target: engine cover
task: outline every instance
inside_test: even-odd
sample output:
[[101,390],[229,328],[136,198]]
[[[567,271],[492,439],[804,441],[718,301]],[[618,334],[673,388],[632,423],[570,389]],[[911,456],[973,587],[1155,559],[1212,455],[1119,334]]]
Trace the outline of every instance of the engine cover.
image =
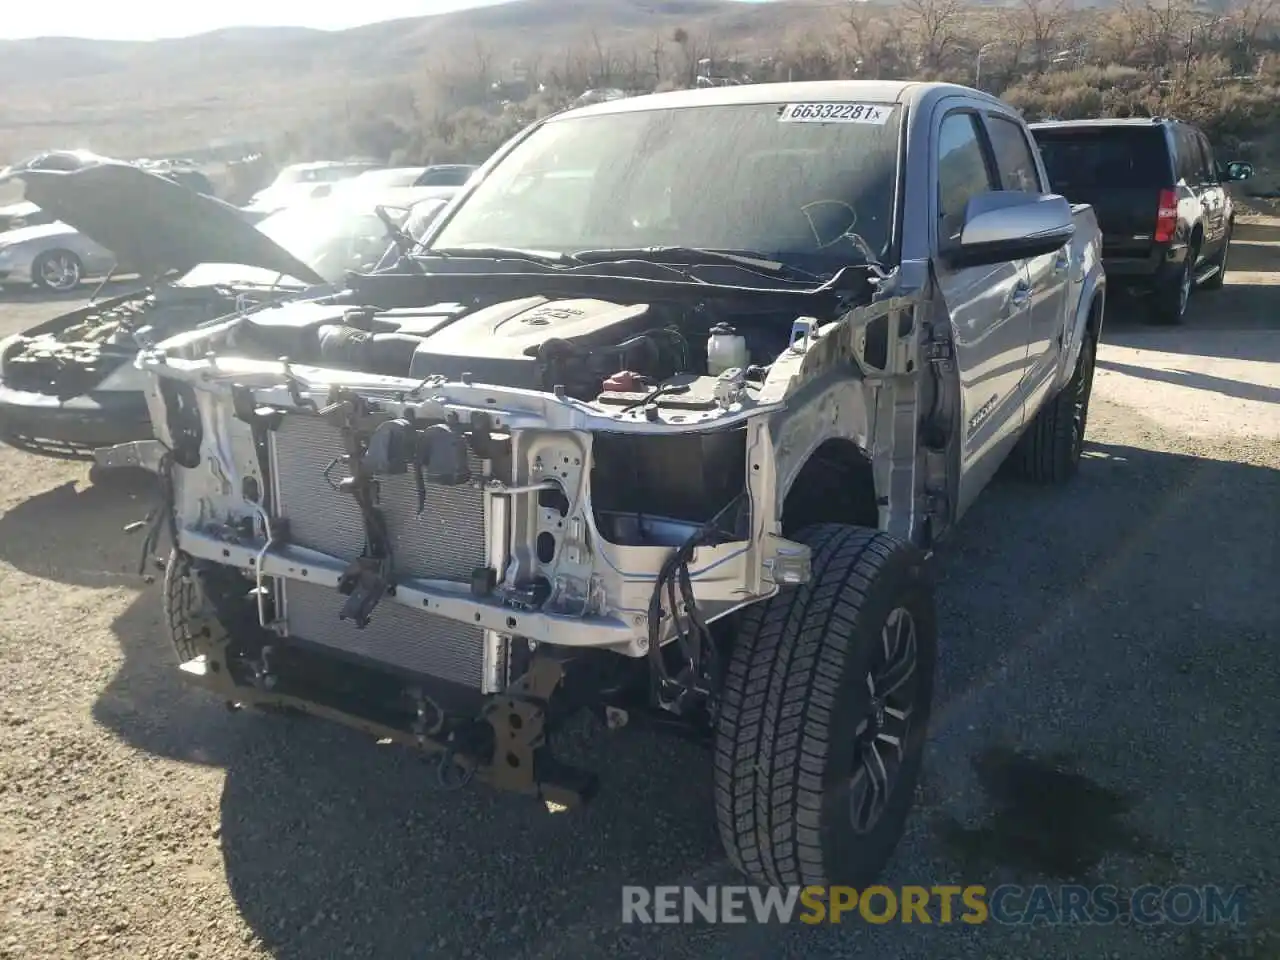
[[552,299],[538,296],[496,304],[468,314],[426,338],[414,353],[409,374],[416,379],[439,375],[454,382],[469,373],[476,382],[530,389],[544,389],[540,379],[539,348],[551,340],[565,341],[577,348],[612,345],[648,328],[649,304],[624,305],[596,299]]

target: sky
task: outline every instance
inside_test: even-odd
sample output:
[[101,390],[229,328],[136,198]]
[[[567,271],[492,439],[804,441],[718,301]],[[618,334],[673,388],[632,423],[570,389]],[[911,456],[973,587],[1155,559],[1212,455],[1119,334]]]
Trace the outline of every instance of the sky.
[[182,0],[166,3],[153,0],[61,0],[55,3],[20,0],[0,0],[0,39],[19,39],[44,36],[68,36],[123,40],[145,40],[192,35],[231,26],[301,26],[332,30],[392,19],[423,16],[496,3],[503,0],[358,0],[354,2],[316,2],[312,0]]

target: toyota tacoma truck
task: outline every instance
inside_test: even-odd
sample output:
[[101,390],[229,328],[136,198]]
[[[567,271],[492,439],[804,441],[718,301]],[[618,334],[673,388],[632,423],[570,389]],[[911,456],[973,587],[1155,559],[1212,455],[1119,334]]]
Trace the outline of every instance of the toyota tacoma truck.
[[342,294],[268,309],[175,337],[140,355],[159,446],[162,499],[149,549],[169,528],[164,603],[182,674],[231,704],[314,714],[429,753],[446,787],[475,780],[568,808],[593,794],[598,778],[553,749],[566,718],[587,708],[611,727],[648,721],[708,738],[716,815],[729,859],[755,882],[860,885],[881,870],[905,827],[926,740],[938,632],[927,558],[1007,458],[1035,481],[1066,481],[1081,457],[1105,288],[1093,213],[1051,193],[1026,126],[1010,107],[973,89],[936,83],[833,82],[712,88],[607,102],[555,115],[526,129],[492,157],[393,270],[352,277]]

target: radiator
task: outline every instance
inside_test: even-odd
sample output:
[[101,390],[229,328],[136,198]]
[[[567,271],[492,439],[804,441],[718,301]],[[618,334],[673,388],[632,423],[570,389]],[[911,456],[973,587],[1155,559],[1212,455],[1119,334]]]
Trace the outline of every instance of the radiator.
[[[334,589],[290,580],[283,582],[284,618],[290,635],[375,662],[489,691],[494,685],[486,668],[499,655],[496,638],[486,638],[484,630],[383,600],[363,630],[337,616],[345,598]],[[276,513],[288,520],[291,543],[352,561],[364,551],[365,534],[359,506],[350,494],[334,490],[324,476],[325,468],[345,451],[340,430],[315,416],[285,416],[271,438]],[[380,478],[377,505],[386,521],[396,574],[468,583],[474,570],[486,564],[483,493],[474,487],[428,485],[425,510],[418,514],[416,482],[411,474]],[[334,483],[350,475],[340,464],[329,473]],[[472,459],[472,475],[481,475],[481,462]]]

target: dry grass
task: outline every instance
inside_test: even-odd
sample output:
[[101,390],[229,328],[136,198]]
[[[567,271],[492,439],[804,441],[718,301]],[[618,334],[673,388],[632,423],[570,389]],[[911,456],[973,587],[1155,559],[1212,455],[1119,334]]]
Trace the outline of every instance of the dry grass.
[[[1028,117],[1173,114],[1197,122],[1233,157],[1273,166],[1280,144],[1270,132],[1280,120],[1280,59],[1265,58],[1252,83],[1222,82],[1268,48],[1255,5],[1262,0],[1226,0],[1232,24],[1199,34],[1195,51],[1186,48],[1188,30],[1204,21],[1188,0],[1165,0],[1168,16],[1152,20],[1149,7],[1125,6],[1067,11],[1068,0],[1014,0],[999,7],[965,0],[901,0],[893,5],[832,0],[784,0],[750,4],[723,0],[520,0],[503,5],[329,33],[298,29],[232,29],[198,38],[147,43],[115,43],[69,40],[0,42],[0,149],[12,158],[49,147],[85,147],[114,155],[194,154],[218,142],[259,144],[276,161],[356,152],[409,163],[481,159],[524,124],[562,106],[588,86],[619,86],[637,90],[691,85],[703,56],[763,79],[826,79],[857,76],[927,78],[972,83],[977,49],[984,49],[983,86],[1022,108]],[[1045,50],[1090,50],[1090,61],[1075,70],[1049,66]],[[518,92],[492,86],[513,77],[517,57],[534,84]],[[1260,31],[1247,51],[1236,40],[1249,22]]]

